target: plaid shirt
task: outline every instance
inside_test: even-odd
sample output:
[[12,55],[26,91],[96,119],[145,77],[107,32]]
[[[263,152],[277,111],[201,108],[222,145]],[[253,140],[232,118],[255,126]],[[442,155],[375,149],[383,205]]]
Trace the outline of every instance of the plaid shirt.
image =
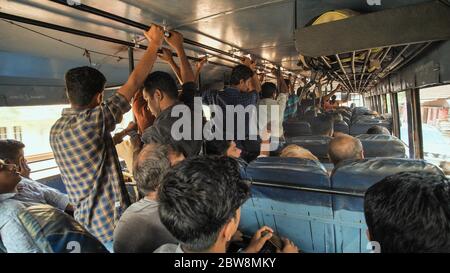
[[118,121],[122,120],[122,115],[131,109],[130,103],[120,94],[115,94],[99,106],[92,109],[80,110],[69,108],[63,110],[62,115],[53,126],[50,133],[50,143],[58,166],[61,172],[62,179],[67,189],[70,201],[75,207],[75,219],[83,225],[104,244],[112,240],[114,228],[122,213],[129,204],[129,198],[127,194],[117,155],[111,135]]
[[285,111],[284,114],[284,121],[288,121],[287,120],[296,116],[298,108],[299,97],[297,95],[293,94],[292,94],[290,95],[289,96],[286,105]]

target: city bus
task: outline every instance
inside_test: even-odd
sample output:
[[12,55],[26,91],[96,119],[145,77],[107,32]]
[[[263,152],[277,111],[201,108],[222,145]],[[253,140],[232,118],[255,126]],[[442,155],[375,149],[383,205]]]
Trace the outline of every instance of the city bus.
[[[364,196],[367,189],[387,176],[407,171],[428,172],[450,177],[450,2],[443,0],[339,0],[327,1],[305,0],[224,0],[208,1],[198,0],[110,1],[88,0],[0,0],[0,140],[15,140],[25,144],[24,155],[30,169],[30,179],[70,195],[50,143],[50,131],[64,109],[71,107],[66,95],[65,73],[75,67],[92,67],[106,76],[105,99],[112,96],[124,85],[149,46],[143,34],[152,23],[161,26],[167,38],[174,29],[183,35],[187,57],[193,66],[202,60],[207,61],[198,75],[198,89],[223,91],[229,85],[232,69],[245,58],[251,59],[255,66],[255,73],[267,82],[278,84],[277,77],[291,80],[287,86],[296,98],[296,113],[283,123],[284,133],[280,146],[297,145],[309,150],[318,160],[318,164],[290,158],[282,158],[276,151],[246,163],[244,178],[250,186],[251,196],[242,206],[239,229],[244,236],[250,236],[263,225],[272,227],[275,233],[288,238],[304,253],[361,253],[378,252],[377,244],[366,237],[367,224],[364,214]],[[43,248],[42,252],[105,252],[94,237],[75,221],[53,214],[49,219],[61,224],[53,230],[44,228],[51,247]],[[336,166],[330,159],[328,147],[332,138],[340,134],[350,135],[360,141],[364,149],[364,160]],[[130,141],[127,135],[122,146],[116,145],[122,173],[131,202],[136,202],[143,197],[133,177],[133,166],[120,153]],[[340,119],[334,121],[334,136],[315,136],[313,130],[332,93],[336,96],[328,113],[339,113]],[[130,110],[115,127],[113,135],[124,130],[136,118]],[[170,66],[159,58],[154,64],[153,71],[164,71],[177,78]],[[386,135],[371,135],[366,132],[375,125],[389,130]],[[44,221],[45,213],[29,210],[36,221]],[[0,252],[9,252],[2,242],[7,240],[0,237]],[[87,246],[68,243],[79,237]],[[66,235],[51,239],[52,232],[59,234],[63,230]],[[204,102],[203,111],[206,117],[211,110]],[[308,99],[313,101],[308,110],[304,104]],[[25,225],[27,229],[33,229],[33,224]],[[29,233],[36,236],[39,231],[34,230]]]

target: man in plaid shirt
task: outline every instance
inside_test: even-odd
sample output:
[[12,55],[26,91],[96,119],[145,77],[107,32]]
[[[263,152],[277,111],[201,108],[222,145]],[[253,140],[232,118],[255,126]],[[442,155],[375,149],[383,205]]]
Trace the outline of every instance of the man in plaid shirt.
[[64,183],[67,189],[70,200],[75,207],[75,218],[108,247],[112,245],[113,231],[122,213],[129,204],[129,198],[127,194],[118,159],[111,135],[117,123],[121,122],[124,113],[130,110],[130,101],[141,86],[151,70],[156,59],[158,50],[164,39],[164,32],[161,26],[153,25],[145,35],[149,41],[149,45],[145,53],[126,83],[110,98],[103,102],[103,92],[106,80],[102,73],[93,68],[87,67],[74,68],[68,71],[65,77],[67,95],[72,108],[63,110],[62,116],[53,126],[50,133],[50,143]]

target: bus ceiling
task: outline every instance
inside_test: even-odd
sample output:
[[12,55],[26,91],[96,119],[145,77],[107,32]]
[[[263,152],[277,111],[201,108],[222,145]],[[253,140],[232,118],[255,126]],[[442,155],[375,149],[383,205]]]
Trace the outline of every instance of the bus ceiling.
[[[142,32],[150,23],[164,24],[168,29],[176,29],[184,34],[189,55],[193,61],[208,54],[211,67],[202,79],[206,84],[222,82],[227,78],[230,68],[239,62],[239,58],[248,54],[258,61],[260,72],[268,72],[272,66],[282,66],[286,74],[310,71],[319,72],[343,84],[348,92],[395,92],[410,88],[448,83],[450,79],[450,43],[442,41],[449,39],[449,1],[401,0],[344,0],[328,1],[306,0],[256,0],[178,1],[174,0],[134,1],[54,0],[50,1],[28,0],[9,1],[0,0],[1,35],[0,52],[3,61],[0,65],[0,92],[15,83],[25,85],[23,79],[37,78],[51,86],[62,86],[63,73],[73,66],[90,65],[98,68],[107,75],[109,85],[119,85],[125,80],[128,73],[128,47],[145,48]],[[312,22],[328,11],[350,10],[359,14],[344,20],[309,26]],[[154,69],[169,71],[168,67],[158,62]],[[134,50],[136,60],[142,55],[141,50]],[[58,85],[52,85],[56,80],[60,80]]]

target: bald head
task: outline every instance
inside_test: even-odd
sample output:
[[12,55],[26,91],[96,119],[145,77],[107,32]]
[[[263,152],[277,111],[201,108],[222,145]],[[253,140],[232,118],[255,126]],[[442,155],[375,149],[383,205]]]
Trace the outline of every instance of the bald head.
[[362,145],[359,139],[353,137],[348,135],[341,135],[334,138],[330,141],[328,152],[330,159],[334,165],[336,165],[345,160],[358,160],[364,158]]

